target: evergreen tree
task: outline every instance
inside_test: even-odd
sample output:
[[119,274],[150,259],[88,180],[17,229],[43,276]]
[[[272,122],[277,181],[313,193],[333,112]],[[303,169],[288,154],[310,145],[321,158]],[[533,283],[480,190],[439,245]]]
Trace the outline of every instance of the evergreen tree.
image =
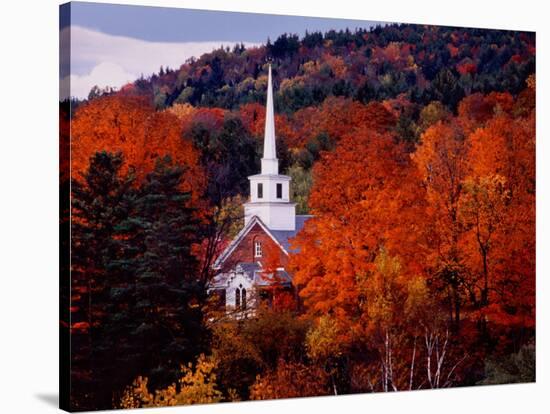
[[173,166],[169,158],[158,161],[155,169],[138,189],[134,187],[132,176],[122,178],[119,173],[123,163],[122,155],[100,152],[93,157],[83,182],[73,180],[72,269],[72,291],[74,312],[73,321],[79,329],[73,329],[73,380],[74,393],[79,399],[74,406],[79,409],[103,409],[112,408],[114,400],[118,400],[125,386],[139,375],[148,375],[155,386],[165,386],[176,379],[180,364],[195,360],[197,355],[204,350],[208,336],[203,324],[202,305],[206,298],[205,285],[197,278],[197,263],[191,249],[199,237],[199,226],[189,193],[180,189],[185,170]]
[[109,263],[116,259],[119,252],[114,240],[117,224],[127,216],[128,212],[121,201],[130,190],[132,182],[131,175],[121,178],[120,171],[123,161],[121,154],[98,152],[90,159],[90,166],[82,181],[72,179],[71,262],[71,279],[72,313],[71,320],[72,342],[72,382],[74,389],[73,395],[79,395],[81,399],[72,402],[74,409],[111,408],[111,397],[108,391],[111,381],[107,373],[110,362],[106,356],[112,344],[111,338],[106,336],[104,328],[108,315],[105,311],[109,298],[110,286],[115,283],[108,269]]
[[[148,175],[145,182],[129,202],[132,206],[131,215],[119,224],[118,229],[122,236],[119,243],[124,254],[122,259],[114,262],[113,267],[118,272],[132,275],[133,283],[112,291],[111,303],[116,304],[123,298],[126,306],[121,306],[112,321],[113,335],[120,329],[128,334],[118,342],[117,348],[125,355],[134,355],[133,365],[138,367],[133,376],[148,374],[154,384],[165,385],[175,380],[181,363],[193,360],[204,347],[207,336],[202,321],[201,305],[205,300],[206,294],[205,287],[197,278],[197,262],[192,252],[192,245],[198,241],[199,227],[195,210],[191,205],[191,194],[180,190],[184,169],[173,166],[169,157],[158,161],[155,170]],[[124,319],[123,327],[117,326]]]
[[458,104],[464,96],[464,92],[456,77],[450,69],[442,69],[432,82],[427,92],[428,94],[428,101],[440,101],[452,110],[456,110]]
[[207,195],[214,205],[220,206],[223,199],[240,194],[245,194],[248,190],[248,176],[254,174],[259,168],[258,162],[257,145],[254,139],[250,135],[239,118],[235,116],[229,116],[224,121],[222,128],[218,131],[210,131],[206,126],[199,124],[195,125],[191,131],[194,144],[201,152],[201,163],[205,166],[208,176],[208,184]]

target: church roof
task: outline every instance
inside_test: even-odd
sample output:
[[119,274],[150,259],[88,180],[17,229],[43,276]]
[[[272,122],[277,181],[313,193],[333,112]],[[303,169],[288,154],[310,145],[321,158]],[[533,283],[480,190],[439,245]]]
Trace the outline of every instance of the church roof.
[[[262,269],[260,265],[256,262],[257,263],[238,263],[236,270],[241,271],[247,274],[250,279],[253,279],[255,285],[260,286],[270,286],[274,284],[274,282],[272,278],[272,274],[266,276],[262,273]],[[278,269],[276,272],[276,284],[290,284],[292,280],[291,276],[283,269]]]
[[296,250],[291,249],[290,244],[290,239],[294,237],[303,227],[305,223],[308,219],[312,217],[311,215],[295,215],[295,231],[273,230],[269,230],[271,233],[284,248],[288,252],[296,252]]
[[254,216],[241,230],[237,235],[218,257],[215,262],[213,266],[215,268],[219,268],[223,262],[227,259],[242,240],[257,223],[273,240],[276,243],[281,247],[285,254],[288,254],[288,252],[276,238],[268,228],[262,221],[258,216]]
[[[237,273],[244,273],[249,280],[253,282],[256,286],[261,287],[277,285],[281,285],[286,286],[292,284],[292,278],[286,270],[282,269],[278,269],[274,278],[272,274],[267,275],[263,274],[261,266],[257,263],[250,263],[240,262],[234,270]],[[217,275],[211,282],[210,289],[214,289],[227,288],[231,281],[230,275],[233,273],[231,272],[227,273],[222,273]]]
[[226,258],[230,256],[234,249],[238,246],[241,241],[252,228],[255,224],[259,224],[264,231],[280,246],[285,254],[294,253],[297,251],[290,248],[290,239],[296,235],[301,230],[308,219],[312,217],[311,215],[295,215],[295,230],[291,231],[275,230],[269,229],[262,221],[259,217],[255,216],[248,223],[237,235],[232,241],[218,257],[214,264],[214,268],[219,268]]

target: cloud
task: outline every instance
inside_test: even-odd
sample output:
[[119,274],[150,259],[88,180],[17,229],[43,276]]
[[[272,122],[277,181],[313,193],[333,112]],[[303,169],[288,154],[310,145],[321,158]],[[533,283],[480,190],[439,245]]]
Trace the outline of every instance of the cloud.
[[135,80],[137,76],[133,73],[126,72],[122,67],[115,63],[109,62],[102,62],[94,67],[89,74],[80,76],[78,75],[70,75],[70,81],[71,95],[80,98],[86,98],[91,89],[96,85],[102,88],[108,86],[119,87]]
[[[67,86],[70,79],[70,97],[86,98],[91,88],[95,85],[102,87],[109,86],[118,88],[129,82],[139,78],[142,74],[146,76],[158,71],[161,65],[165,67],[177,68],[191,57],[198,57],[223,45],[233,45],[239,41],[180,42],[152,42],[128,37],[111,35],[78,26],[64,28],[60,35],[62,49],[70,44],[71,75],[64,72],[62,63],[61,95],[63,99],[69,95]],[[243,42],[247,48],[258,44],[247,42]]]

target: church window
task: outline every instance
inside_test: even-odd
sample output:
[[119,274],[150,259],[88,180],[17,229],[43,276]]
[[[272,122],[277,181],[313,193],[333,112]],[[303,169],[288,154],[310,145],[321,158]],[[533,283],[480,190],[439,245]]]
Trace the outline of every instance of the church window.
[[239,288],[237,288],[235,294],[235,309],[239,309],[240,308],[241,300],[241,292]]
[[246,310],[247,304],[247,300],[246,293],[247,293],[245,288],[243,288],[241,293],[242,295],[241,304],[241,308],[242,310]]
[[263,198],[263,183],[258,183],[257,189],[258,197],[259,198]]
[[278,199],[281,199],[282,197],[282,183],[277,183],[276,188],[276,195]]
[[254,256],[257,257],[262,257],[262,246],[260,241],[255,241],[254,246]]

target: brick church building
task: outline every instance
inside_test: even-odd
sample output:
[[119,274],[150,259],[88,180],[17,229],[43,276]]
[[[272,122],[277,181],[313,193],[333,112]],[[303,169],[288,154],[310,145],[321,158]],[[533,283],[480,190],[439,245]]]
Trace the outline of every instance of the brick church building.
[[[269,65],[263,157],[260,174],[250,176],[250,200],[244,204],[244,227],[219,256],[214,264],[216,274],[209,288],[209,293],[218,295],[221,304],[227,310],[249,313],[253,311],[261,299],[270,303],[277,292],[286,291],[293,292],[292,277],[286,270],[289,256],[292,252],[289,240],[301,230],[306,220],[311,216],[295,214],[295,204],[290,199],[290,185],[291,177],[279,174],[279,166],[276,154],[276,144],[271,69]],[[276,269],[268,270],[267,257],[269,252],[270,257],[278,256]]]

